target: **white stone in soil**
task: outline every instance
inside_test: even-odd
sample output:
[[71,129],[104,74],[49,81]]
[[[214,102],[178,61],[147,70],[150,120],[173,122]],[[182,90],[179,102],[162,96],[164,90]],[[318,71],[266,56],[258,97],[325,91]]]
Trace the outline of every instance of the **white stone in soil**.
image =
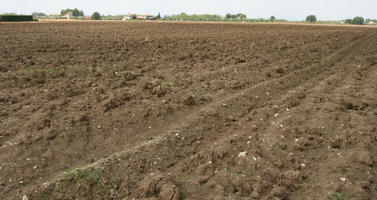
[[247,153],[245,150],[244,152],[240,152],[238,156],[238,157],[243,158],[245,158],[247,154]]

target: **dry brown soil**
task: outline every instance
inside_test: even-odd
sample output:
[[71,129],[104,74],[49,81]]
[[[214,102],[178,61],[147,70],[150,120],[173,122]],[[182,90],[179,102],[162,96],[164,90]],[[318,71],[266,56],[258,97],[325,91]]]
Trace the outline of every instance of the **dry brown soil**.
[[27,199],[31,200],[64,199],[90,200],[95,199],[159,199],[163,200],[198,199],[335,199],[361,200],[377,199],[377,29],[357,27],[256,24],[186,23],[62,22],[40,23],[0,23],[0,199]]

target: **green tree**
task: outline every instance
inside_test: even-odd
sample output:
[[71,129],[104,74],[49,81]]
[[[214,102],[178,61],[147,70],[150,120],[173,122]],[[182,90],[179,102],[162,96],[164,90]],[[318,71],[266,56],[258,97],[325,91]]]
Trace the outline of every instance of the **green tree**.
[[271,22],[273,22],[277,19],[273,16],[271,16],[270,19]]
[[39,12],[33,12],[32,15],[34,19],[40,17],[46,16],[46,14]]
[[353,17],[352,24],[354,24],[363,25],[364,23],[364,18],[359,16],[358,16],[354,18]]
[[19,14],[15,13],[11,12],[13,13],[3,13],[1,14],[0,12],[0,15],[17,15]]
[[184,17],[188,17],[188,14],[187,13],[181,12],[180,16]]
[[317,17],[314,15],[310,15],[306,17],[306,21],[308,22],[312,22],[310,23],[315,22],[317,21]]
[[246,15],[242,13],[235,14],[231,14],[229,13],[225,15],[225,19],[226,19],[230,20],[228,19],[234,20],[232,19],[239,20],[246,20]]
[[91,17],[92,20],[101,20],[101,16],[100,13],[96,12],[94,12]]
[[160,20],[161,18],[160,11],[156,17],[157,20]]
[[347,24],[352,24],[353,22],[352,21],[354,20],[350,19],[346,19],[345,22]]
[[196,15],[197,14],[191,15],[187,15],[186,13],[182,13],[178,15],[164,16],[163,20],[184,20],[201,21],[218,21],[223,20],[223,17],[221,16],[208,14],[204,14]]
[[72,12],[72,15],[75,16],[84,16],[84,12],[83,11],[76,8],[72,9],[67,8],[69,9],[64,9],[61,11],[61,15],[64,15],[70,12]]
[[61,11],[61,15],[64,15],[70,12],[73,12],[73,9],[64,9]]
[[241,13],[238,13],[236,16],[236,18],[241,19],[246,19],[246,15]]
[[73,10],[73,16],[80,16],[80,11],[76,8],[74,9]]

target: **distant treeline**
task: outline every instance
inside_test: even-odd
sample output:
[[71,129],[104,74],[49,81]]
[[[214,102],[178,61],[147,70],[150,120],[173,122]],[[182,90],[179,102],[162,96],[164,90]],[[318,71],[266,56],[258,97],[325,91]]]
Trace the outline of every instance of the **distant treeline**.
[[377,24],[377,19],[371,19],[367,18],[365,21],[366,24],[369,24],[369,22],[375,22],[373,23]]
[[17,15],[11,14],[13,15],[7,14],[2,14],[4,15],[0,15],[0,21],[7,22],[14,22],[29,21],[33,21],[33,19],[32,15]]
[[273,16],[267,19],[262,18],[254,19],[247,19],[246,15],[241,13],[235,14],[231,14],[229,13],[224,16],[219,15],[207,14],[203,14],[195,15],[197,14],[189,15],[185,13],[180,13],[182,14],[167,16],[167,15],[161,18],[161,20],[167,20],[188,21],[218,21],[239,22],[284,22],[288,20],[281,19],[277,19]]
[[[270,18],[258,18],[254,19],[248,18],[245,14],[241,13],[233,14],[229,13],[224,16],[211,14],[194,14],[190,15],[183,12],[179,14],[161,16],[160,13],[153,18],[155,20],[181,21],[213,21],[236,22],[288,22],[288,20],[275,18],[275,16],[271,16]],[[34,19],[63,19],[67,18],[63,15],[70,13],[71,15],[70,19],[85,20],[93,19],[110,20],[122,20],[125,15],[100,15],[100,13],[96,12],[90,17],[88,16],[84,16],[83,10],[67,8],[62,10],[59,14],[47,15],[45,13],[37,12],[33,12],[32,15]],[[377,24],[377,19],[365,19],[362,17],[357,16],[352,19],[338,20],[333,20],[325,21],[317,19],[317,16],[313,15],[308,15],[305,20],[301,21],[290,21],[293,22],[302,23],[306,22],[308,23],[331,24],[360,24],[358,25],[367,24]],[[5,13],[2,15],[11,15],[16,16],[16,13]]]
[[161,18],[163,20],[181,20],[204,21],[221,21],[224,19],[223,17],[219,15],[203,14],[195,15],[197,14],[191,15],[189,15],[185,13],[180,13],[182,14],[167,16],[167,15]]
[[72,13],[72,16],[77,16],[75,17],[84,16],[84,14],[83,10],[80,10],[76,8],[72,9],[68,8],[69,9],[65,9],[61,10],[61,15],[64,15],[68,13]]
[[371,19],[367,18],[365,21],[363,17],[357,16],[359,17],[356,17],[352,19],[348,19],[344,20],[344,23],[349,24],[356,24],[360,25],[365,24],[370,24],[368,23],[373,22],[373,24],[377,24],[377,20],[375,19]]
[[[183,13],[176,15],[165,16],[160,20],[165,20],[188,21],[215,21],[238,22],[288,22],[288,20],[282,19],[278,19],[273,16],[267,19],[265,18],[249,19],[246,15],[241,13],[235,14],[231,14],[229,13],[224,16],[219,15],[205,14],[198,15],[194,14],[195,15],[189,15],[185,13]],[[308,15],[305,20],[301,21],[291,21],[301,23],[305,22],[324,24],[339,24],[343,23],[348,24],[356,24],[360,25],[367,24],[377,24],[377,19],[365,19],[365,21],[363,17],[354,17],[353,19],[339,20],[340,21],[335,20],[331,20],[325,21],[317,19],[317,16],[313,15]]]
[[103,15],[100,17],[104,20],[122,20],[124,16],[125,15]]

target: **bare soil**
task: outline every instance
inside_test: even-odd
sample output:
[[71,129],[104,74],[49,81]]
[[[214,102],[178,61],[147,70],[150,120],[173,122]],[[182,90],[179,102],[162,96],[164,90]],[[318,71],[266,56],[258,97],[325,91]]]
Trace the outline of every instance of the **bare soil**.
[[43,23],[0,23],[0,199],[94,199],[170,199],[339,199],[358,200],[377,199],[377,29],[346,26],[318,26],[259,24],[103,22],[47,22]]

